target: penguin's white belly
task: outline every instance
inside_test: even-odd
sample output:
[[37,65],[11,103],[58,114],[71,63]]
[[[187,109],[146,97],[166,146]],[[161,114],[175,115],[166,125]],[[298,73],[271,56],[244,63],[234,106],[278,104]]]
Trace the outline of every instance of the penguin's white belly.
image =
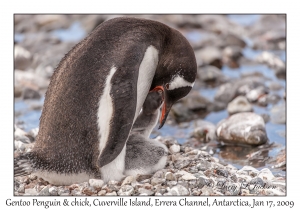
[[147,49],[144,55],[144,57],[140,65],[139,70],[137,86],[137,100],[135,116],[134,121],[135,121],[141,110],[143,104],[148,94],[157,67],[158,63],[158,53],[159,53],[157,49],[151,45],[147,48]]

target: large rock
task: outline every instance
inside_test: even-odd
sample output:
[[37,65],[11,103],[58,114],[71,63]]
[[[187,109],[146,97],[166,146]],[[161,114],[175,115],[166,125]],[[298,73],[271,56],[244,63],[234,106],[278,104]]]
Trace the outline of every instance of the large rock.
[[228,104],[227,109],[227,110],[230,115],[241,112],[251,112],[253,110],[252,106],[248,101],[246,97],[242,96],[238,96],[232,101]]
[[225,143],[236,144],[259,145],[266,143],[268,139],[265,128],[265,124],[263,118],[259,115],[254,113],[247,112],[235,114],[226,119],[225,119],[218,123],[217,128],[217,136],[218,140]]

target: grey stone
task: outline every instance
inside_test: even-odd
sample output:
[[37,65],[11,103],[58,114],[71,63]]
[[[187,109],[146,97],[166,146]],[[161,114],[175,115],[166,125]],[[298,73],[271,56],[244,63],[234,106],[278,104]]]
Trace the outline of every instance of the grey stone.
[[235,144],[259,145],[266,143],[268,139],[265,128],[265,124],[263,118],[255,113],[245,112],[243,113],[237,113],[222,121],[217,125],[217,133],[218,141]]
[[34,188],[28,188],[30,189],[25,189],[25,194],[32,195],[38,195],[38,193],[36,189]]
[[57,187],[53,186],[49,188],[49,191],[50,195],[55,196],[59,195],[58,194],[58,192]]
[[47,186],[46,186],[37,194],[40,195],[45,196],[49,196],[50,195],[49,191],[49,187]]
[[139,188],[138,191],[140,194],[141,195],[148,195],[146,196],[154,195],[154,192],[150,190],[148,190],[144,188]]
[[169,148],[169,149],[172,155],[173,154],[180,152],[180,146],[175,144],[173,145]]
[[183,186],[178,184],[177,186],[172,187],[170,191],[171,195],[178,195],[183,196],[190,195],[189,191],[188,190],[188,189]]
[[165,181],[165,179],[161,178],[152,178],[151,181],[151,183],[153,186],[164,183]]
[[134,181],[135,181],[135,178],[132,176],[127,176],[123,181],[121,186],[125,185],[130,184]]
[[199,170],[204,171],[210,168],[211,167],[211,163],[206,160],[202,159],[200,159],[200,163],[196,166]]
[[212,140],[215,140],[216,138],[215,132],[216,128],[217,127],[213,124],[209,122],[201,120],[196,120],[194,124],[195,128],[191,136],[197,139],[198,140],[206,143]]
[[104,181],[99,179],[90,179],[89,181],[89,185],[95,188],[100,188],[104,186]]
[[241,112],[249,112],[253,111],[252,105],[248,102],[247,98],[243,96],[238,96],[232,101],[228,104],[227,109],[227,110],[230,115]]
[[271,110],[271,122],[275,124],[285,124],[286,122],[286,105],[285,103],[281,103],[283,104],[275,105]]
[[175,175],[174,174],[170,172],[166,172],[165,177],[165,179],[171,181],[175,181],[176,179]]
[[118,195],[132,195],[134,192],[134,188],[132,186],[128,185],[123,185],[118,192]]
[[106,196],[117,196],[117,193],[114,191],[110,193],[106,193]]

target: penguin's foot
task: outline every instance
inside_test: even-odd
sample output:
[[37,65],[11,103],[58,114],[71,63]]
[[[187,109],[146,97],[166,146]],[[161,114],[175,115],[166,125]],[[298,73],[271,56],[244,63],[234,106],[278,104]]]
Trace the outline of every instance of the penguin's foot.
[[134,176],[138,174],[151,174],[165,167],[167,160],[168,150],[166,146],[160,142],[152,139],[143,138],[139,135],[135,135],[130,137],[127,143],[126,155],[125,160],[125,175],[130,175]]

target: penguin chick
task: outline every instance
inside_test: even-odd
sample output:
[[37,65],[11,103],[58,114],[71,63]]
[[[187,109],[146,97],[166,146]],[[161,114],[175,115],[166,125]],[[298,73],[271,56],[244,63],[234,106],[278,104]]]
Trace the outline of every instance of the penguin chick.
[[134,176],[138,174],[150,174],[160,169],[164,168],[167,160],[168,149],[165,145],[153,139],[149,139],[149,136],[158,121],[159,113],[160,115],[159,108],[163,102],[162,95],[162,91],[157,92],[150,92],[147,97],[143,105],[142,111],[138,117],[133,127],[126,145],[125,168],[125,175],[132,175]]

